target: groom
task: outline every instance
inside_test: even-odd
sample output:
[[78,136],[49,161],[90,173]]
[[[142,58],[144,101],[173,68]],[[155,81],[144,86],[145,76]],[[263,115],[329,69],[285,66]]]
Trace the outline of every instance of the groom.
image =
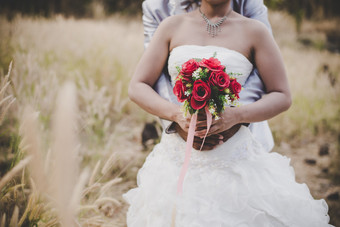
[[[169,16],[182,13],[185,13],[195,9],[199,6],[200,2],[199,0],[145,0],[143,3],[143,14],[144,34],[145,38],[144,43],[145,48],[147,47],[155,31],[162,20]],[[271,30],[270,25],[268,20],[267,9],[262,0],[232,0],[231,5],[234,11],[247,17],[261,21]],[[265,94],[265,89],[256,69],[254,68],[251,74],[245,84],[244,88],[240,94],[240,100],[244,103],[251,103],[256,101],[261,98],[261,96]],[[268,125],[267,121],[262,122],[252,123],[248,126],[255,137],[268,152],[273,148],[274,144],[271,132]],[[170,78],[165,71],[155,84],[154,88],[160,96],[172,102],[177,103],[177,99],[173,93]],[[236,125],[230,129],[216,135],[213,135],[207,138],[202,150],[208,150],[225,141],[237,132],[240,125]],[[166,133],[177,132],[184,139],[186,139],[186,133],[181,129],[177,123],[164,120],[162,120],[163,127],[166,128]],[[199,148],[203,140],[195,136],[194,144],[194,148]]]

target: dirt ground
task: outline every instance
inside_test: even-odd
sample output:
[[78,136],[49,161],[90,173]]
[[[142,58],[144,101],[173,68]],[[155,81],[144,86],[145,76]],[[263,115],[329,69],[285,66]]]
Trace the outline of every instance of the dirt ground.
[[339,198],[340,186],[337,181],[340,181],[334,175],[335,167],[331,165],[332,160],[336,158],[337,146],[335,142],[330,139],[322,138],[317,139],[313,138],[314,139],[307,139],[298,143],[289,144],[283,142],[275,147],[273,151],[289,157],[291,160],[291,164],[294,168],[297,182],[307,184],[312,194],[315,199],[325,199],[329,207],[329,214],[331,219],[330,223],[336,226],[340,226],[340,203]]

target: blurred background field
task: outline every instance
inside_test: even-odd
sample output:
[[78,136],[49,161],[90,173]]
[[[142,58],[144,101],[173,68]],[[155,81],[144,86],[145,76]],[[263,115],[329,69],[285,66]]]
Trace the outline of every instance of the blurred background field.
[[[10,1],[0,0],[0,60],[0,226],[58,226],[59,222],[66,226],[125,226],[125,214],[127,207],[120,195],[136,184],[136,174],[153,145],[143,147],[142,142],[142,132],[146,122],[160,129],[156,119],[143,111],[128,100],[127,93],[128,82],[143,51],[143,27],[141,22],[140,1],[66,1]],[[290,110],[269,121],[277,144],[273,150],[290,157],[298,182],[306,182],[315,198],[326,200],[330,208],[331,223],[340,227],[340,39],[339,18],[334,17],[340,9],[338,1],[269,0],[265,3],[271,7],[269,15],[275,37],[283,55],[293,95],[293,105]],[[8,71],[13,60],[12,71]]]

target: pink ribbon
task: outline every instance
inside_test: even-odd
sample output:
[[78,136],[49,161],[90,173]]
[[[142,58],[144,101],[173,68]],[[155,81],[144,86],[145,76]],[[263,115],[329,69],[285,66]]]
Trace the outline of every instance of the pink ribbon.
[[207,106],[206,105],[205,109],[207,121],[207,130],[202,143],[200,148],[200,152],[202,150],[206,137],[210,129],[212,122],[212,116]]
[[182,194],[183,186],[184,179],[187,171],[191,155],[192,147],[194,138],[194,134],[197,120],[197,114],[193,114],[191,118],[189,129],[188,133],[186,146],[185,157],[184,161],[180,174],[177,187],[177,194]]
[[[189,128],[186,145],[185,157],[183,165],[180,174],[177,186],[177,193],[178,195],[182,194],[183,188],[183,184],[186,173],[188,168],[191,155],[194,138],[194,136],[197,120],[197,114],[193,114],[191,118]],[[203,146],[207,135],[212,123],[212,116],[207,106],[206,106],[205,110],[207,118],[207,131],[204,137],[200,150],[200,152]]]

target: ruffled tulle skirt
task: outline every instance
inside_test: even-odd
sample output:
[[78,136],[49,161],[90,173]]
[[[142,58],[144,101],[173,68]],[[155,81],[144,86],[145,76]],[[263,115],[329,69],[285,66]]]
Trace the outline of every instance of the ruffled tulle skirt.
[[296,182],[294,170],[290,165],[290,159],[275,152],[267,153],[262,148],[254,139],[248,128],[242,126],[238,132],[229,140],[212,151],[205,151],[201,152],[193,150],[188,171],[185,178],[182,195],[176,196],[177,183],[181,167],[183,163],[185,150],[185,142],[176,134],[164,134],[161,141],[148,156],[143,166],[139,171],[137,178],[138,187],[130,190],[123,196],[130,205],[127,215],[127,226],[132,227],[171,227],[173,222],[176,227],[277,227],[285,226],[290,227],[318,227],[329,226],[328,206],[324,200],[314,200],[307,186]]

